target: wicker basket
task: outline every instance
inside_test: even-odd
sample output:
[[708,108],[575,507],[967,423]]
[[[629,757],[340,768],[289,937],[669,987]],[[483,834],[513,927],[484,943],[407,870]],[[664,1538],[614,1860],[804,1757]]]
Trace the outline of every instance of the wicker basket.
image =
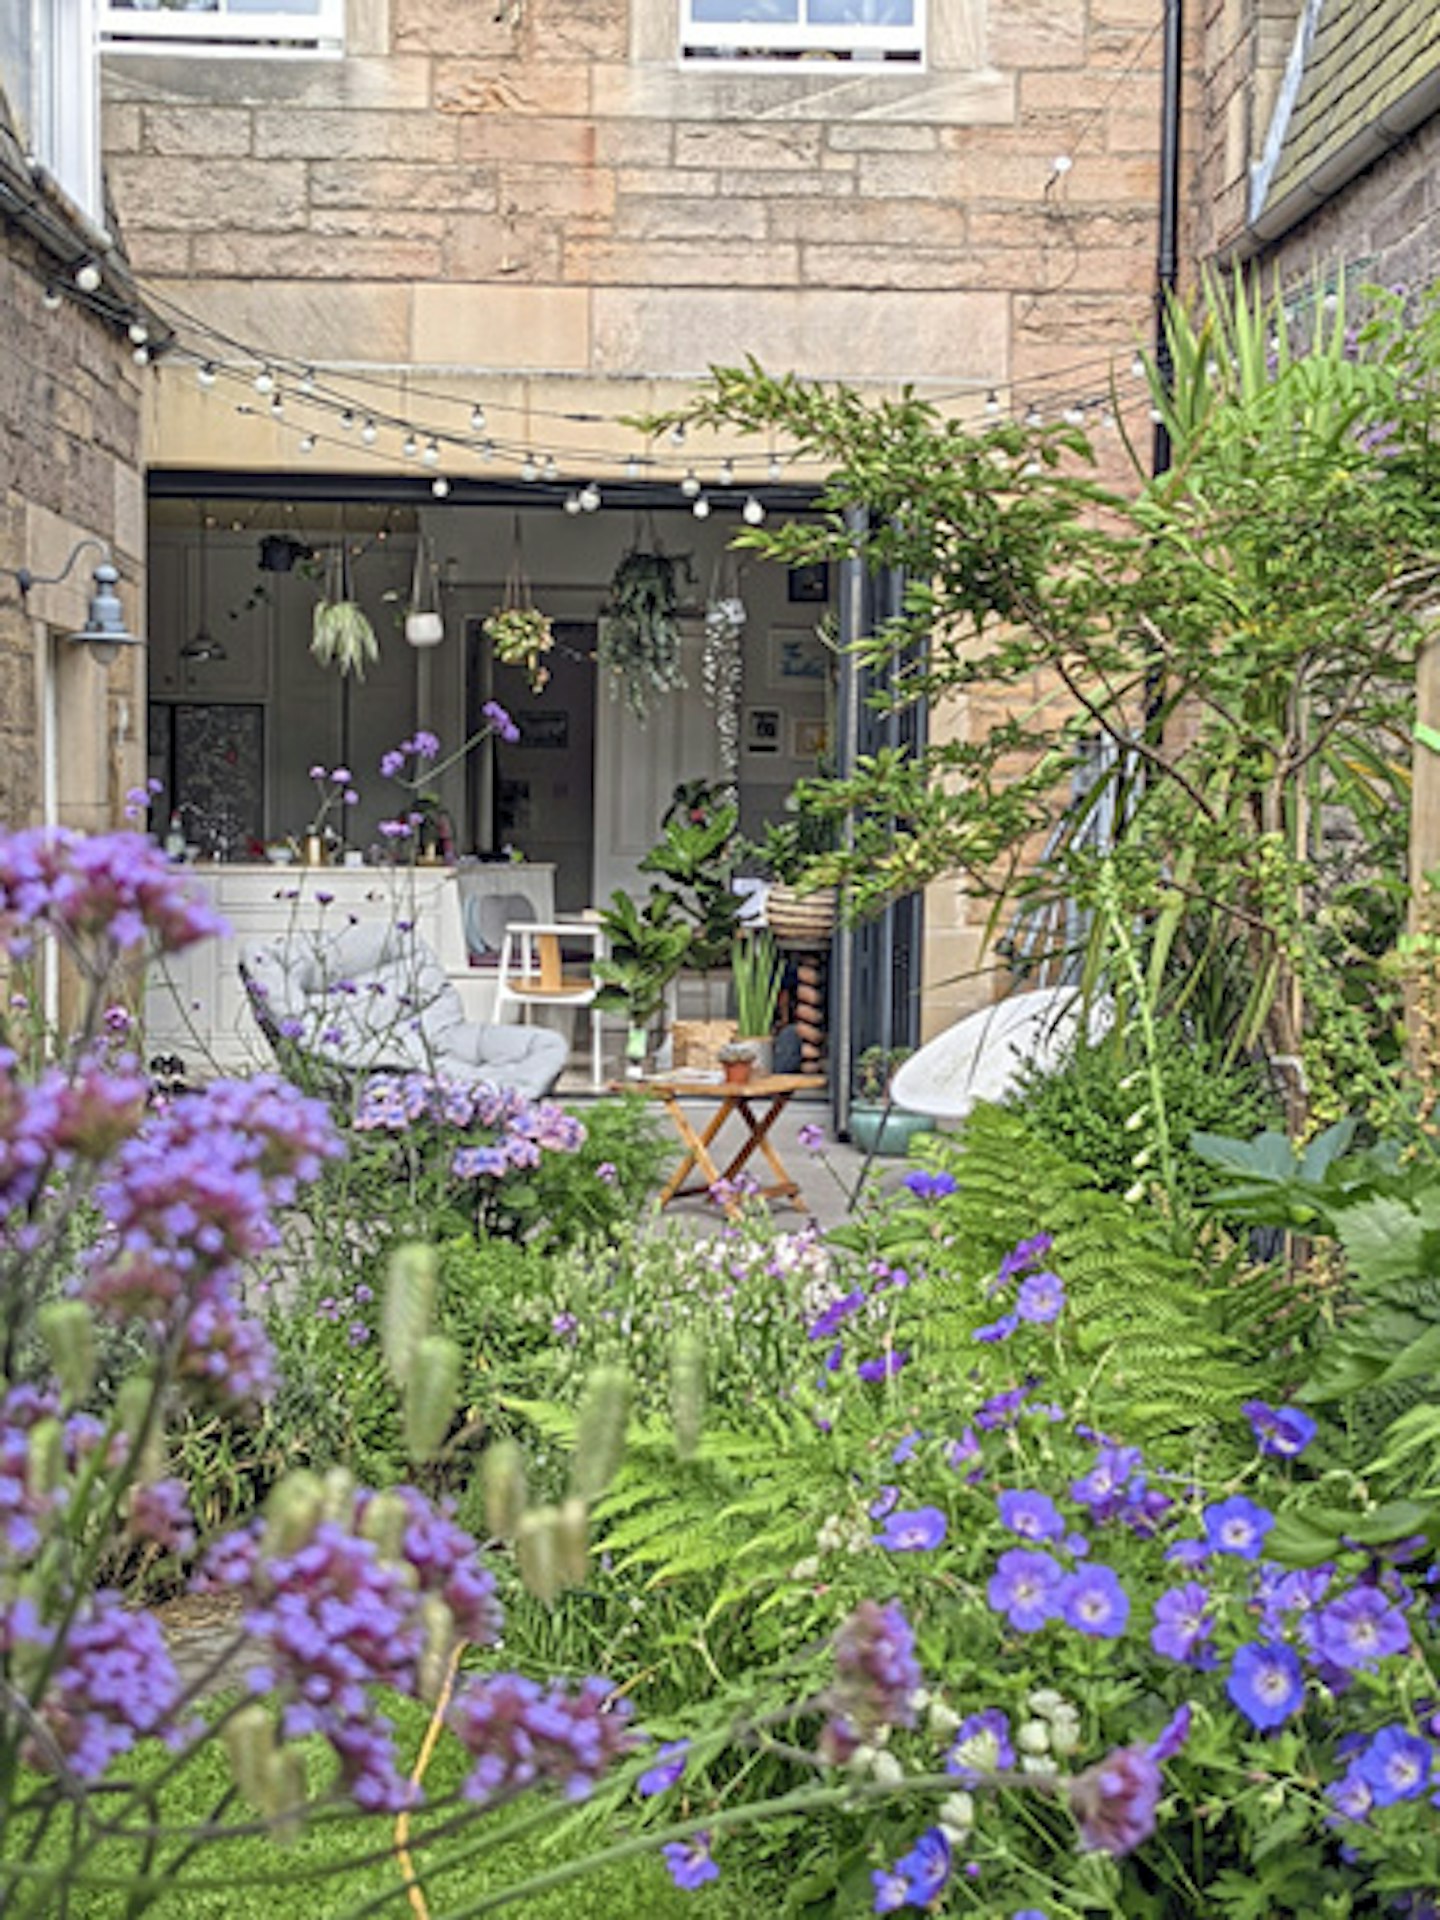
[[735,1038],[735,1021],[714,1019],[710,1020],[677,1020],[672,1023],[673,1064],[676,1069],[709,1070],[719,1068],[719,1050]]
[[836,926],[837,908],[837,893],[834,887],[819,888],[803,895],[789,885],[777,884],[769,889],[765,902],[766,921],[775,939],[783,946],[817,948],[827,946]]

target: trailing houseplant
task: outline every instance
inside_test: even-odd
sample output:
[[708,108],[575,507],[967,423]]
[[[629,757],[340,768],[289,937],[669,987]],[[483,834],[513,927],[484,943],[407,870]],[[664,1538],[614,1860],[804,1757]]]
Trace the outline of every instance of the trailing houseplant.
[[353,673],[358,680],[363,680],[366,665],[379,659],[379,646],[372,624],[354,599],[348,550],[342,542],[327,550],[322,597],[313,610],[311,653],[322,665],[336,664],[341,674]]
[[598,627],[598,654],[601,670],[610,676],[612,697],[623,697],[638,722],[645,723],[656,696],[683,687],[677,610],[676,559],[661,552],[631,550],[620,560],[610,584],[605,612]]

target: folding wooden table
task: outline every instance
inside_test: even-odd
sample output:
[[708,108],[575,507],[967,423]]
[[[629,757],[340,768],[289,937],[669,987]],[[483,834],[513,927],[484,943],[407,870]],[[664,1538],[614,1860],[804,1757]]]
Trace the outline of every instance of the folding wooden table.
[[[638,1092],[663,1104],[686,1152],[662,1190],[659,1203],[662,1208],[682,1197],[708,1193],[721,1183],[733,1183],[758,1150],[776,1178],[758,1190],[765,1197],[798,1203],[801,1190],[784,1165],[771,1136],[774,1125],[796,1094],[821,1089],[827,1084],[823,1075],[794,1074],[759,1076],[740,1084],[672,1078],[625,1083],[615,1091]],[[721,1170],[709,1150],[732,1113],[738,1116],[746,1129],[745,1143]],[[712,1109],[698,1132],[681,1102],[702,1104]],[[726,1213],[735,1214],[739,1198],[724,1202]],[[687,1186],[688,1177],[697,1169],[702,1179]]]

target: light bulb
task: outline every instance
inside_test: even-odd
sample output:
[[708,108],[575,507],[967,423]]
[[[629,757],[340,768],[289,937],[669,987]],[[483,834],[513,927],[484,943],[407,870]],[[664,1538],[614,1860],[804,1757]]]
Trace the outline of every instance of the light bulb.
[[275,387],[275,376],[269,367],[264,367],[256,375],[254,379],[254,391],[263,396],[272,393]]
[[782,477],[782,464],[778,455],[773,455],[769,461],[768,474],[770,481],[778,483]]
[[478,434],[484,431],[486,424],[486,415],[483,407],[477,403],[472,409],[470,415],[470,426],[472,431]]
[[201,364],[197,370],[197,384],[205,390],[213,387],[217,378],[217,369],[213,363],[208,361]]
[[270,404],[270,411],[272,418],[282,418],[284,410],[284,402],[283,395],[277,390],[272,396]]
[[1164,415],[1160,408],[1152,406],[1149,411],[1149,416],[1152,423],[1156,425],[1160,425],[1164,423]]
[[677,420],[670,430],[670,438],[673,444],[678,447],[684,444],[686,436],[686,429],[683,422]]
[[752,495],[746,498],[742,511],[742,517],[747,524],[754,526],[761,524],[765,517],[765,509],[762,503],[756,496]]
[[301,437],[297,448],[302,455],[308,455],[314,451],[316,444],[315,435],[307,433]]
[[1052,173],[1062,176],[1072,170],[1074,162],[1070,155],[1062,153],[1056,156],[1052,162]]
[[102,284],[102,274],[95,261],[87,259],[78,266],[74,274],[75,285],[82,293],[92,294],[98,291]]
[[422,457],[424,463],[431,466],[438,465],[440,458],[440,448],[437,440],[432,437],[426,444]]
[[1032,404],[1027,410],[1024,417],[1026,426],[1032,428],[1039,428],[1043,423],[1043,417],[1038,406]]
[[580,507],[587,513],[592,513],[598,510],[601,504],[601,493],[594,482],[589,482],[580,492],[578,496]]
[[150,362],[151,356],[149,347],[142,343],[134,347],[132,354],[132,359],[137,366],[147,366]]
[[627,479],[634,480],[639,478],[641,470],[639,458],[631,454],[627,459],[625,465],[625,474]]
[[62,296],[57,288],[52,284],[46,286],[42,295],[42,306],[48,311],[57,311],[62,304]]
[[493,442],[487,438],[482,443],[478,451],[482,461],[488,462],[493,459],[495,450]]
[[367,417],[361,429],[361,441],[367,445],[373,445],[377,438],[378,429],[374,420]]
[[695,499],[692,506],[692,512],[695,518],[702,520],[708,518],[711,512],[711,507],[707,498],[702,494]]
[[527,454],[520,467],[520,478],[527,483],[532,483],[538,478],[538,471],[533,455]]
[[724,486],[733,485],[735,476],[733,460],[727,458],[722,463],[719,474],[719,483]]
[[355,415],[349,408],[342,410],[338,417],[338,424],[343,431],[351,431],[355,424]]
[[1073,427],[1083,427],[1085,420],[1084,409],[1078,405],[1071,405],[1065,409],[1062,417],[1066,425]]
[[1138,379],[1146,377],[1146,365],[1143,357],[1138,351],[1132,359],[1131,368],[1132,376]]
[[1001,409],[1001,403],[997,392],[993,388],[987,392],[984,405],[986,413],[992,416],[998,415]]
[[580,514],[582,510],[581,498],[576,492],[571,492],[566,497],[564,503],[564,510],[567,515],[576,516]]
[[149,335],[148,328],[143,321],[136,320],[131,322],[127,330],[129,339],[133,344],[142,345],[148,341]]
[[407,434],[401,446],[402,454],[409,459],[415,457],[419,450],[419,444],[412,432]]
[[315,372],[313,368],[305,368],[298,384],[300,393],[308,396],[313,393],[315,385]]
[[559,470],[558,465],[553,455],[546,455],[543,464],[544,478],[551,483],[559,478]]
[[693,469],[689,469],[680,483],[680,490],[686,498],[693,499],[701,493],[701,484]]
[[451,491],[451,482],[444,475],[438,475],[432,480],[431,487],[432,495],[437,498],[446,498]]

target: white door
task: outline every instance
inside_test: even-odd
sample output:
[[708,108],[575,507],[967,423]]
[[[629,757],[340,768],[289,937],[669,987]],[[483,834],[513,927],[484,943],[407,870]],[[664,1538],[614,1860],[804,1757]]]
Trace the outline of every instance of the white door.
[[597,688],[595,769],[594,866],[596,903],[604,905],[616,888],[643,897],[648,891],[649,879],[639,871],[639,861],[660,837],[661,821],[677,785],[699,779],[717,780],[721,775],[720,744],[713,711],[704,698],[701,671],[703,625],[694,621],[681,623],[682,663],[686,686],[655,698],[644,727],[635,720],[622,698],[612,699],[606,683]]

